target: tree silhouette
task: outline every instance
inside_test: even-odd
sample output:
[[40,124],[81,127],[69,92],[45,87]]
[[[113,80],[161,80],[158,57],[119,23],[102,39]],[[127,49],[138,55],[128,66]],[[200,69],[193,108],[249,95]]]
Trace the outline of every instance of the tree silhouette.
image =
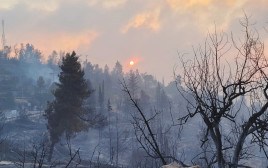
[[66,56],[62,58],[62,65],[60,65],[61,71],[59,75],[59,83],[57,83],[57,88],[54,93],[55,99],[53,102],[49,103],[46,110],[46,114],[48,121],[47,127],[50,134],[50,139],[51,143],[49,160],[50,160],[53,152],[54,146],[60,139],[63,134],[65,134],[67,139],[69,139],[75,135],[75,133],[83,131],[88,128],[88,124],[80,118],[88,114],[87,110],[83,109],[83,103],[86,98],[88,98],[90,93],[88,89],[87,84],[84,78],[84,72],[81,68],[81,65],[78,61],[78,57],[74,51],[72,54],[67,53]]
[[[219,168],[225,168],[228,164],[229,168],[248,167],[243,165],[239,165],[240,159],[248,159],[254,156],[247,147],[247,143],[258,145],[262,151],[266,154],[267,146],[268,116],[267,112],[268,104],[268,81],[267,70],[268,66],[266,58],[264,54],[264,43],[260,40],[257,31],[250,30],[247,15],[244,20],[240,22],[245,32],[243,41],[241,40],[238,46],[232,35],[232,45],[237,52],[233,57],[224,58],[230,49],[227,35],[223,33],[219,34],[215,31],[215,34],[209,34],[204,46],[194,50],[194,60],[186,60],[182,59],[183,72],[181,76],[182,87],[178,87],[179,92],[188,101],[188,114],[180,118],[181,124],[186,123],[189,119],[200,115],[206,129],[204,135],[201,139],[202,143],[201,147],[209,143],[213,145],[212,155],[210,163],[207,163],[207,167],[213,167],[213,164],[217,163]],[[234,108],[237,104],[240,108]],[[205,161],[208,158],[202,157]],[[229,60],[233,58],[234,62]]]

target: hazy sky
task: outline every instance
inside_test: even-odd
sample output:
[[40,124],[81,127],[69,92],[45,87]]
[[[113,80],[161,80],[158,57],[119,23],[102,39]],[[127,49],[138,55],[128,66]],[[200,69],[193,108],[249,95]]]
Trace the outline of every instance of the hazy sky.
[[0,17],[5,20],[6,37],[8,46],[23,43],[31,43],[37,48],[41,50],[44,56],[48,55],[54,50],[58,51],[64,50],[69,52],[73,50],[82,55],[82,61],[88,54],[88,60],[95,64],[97,63],[103,67],[106,63],[111,69],[117,60],[122,63],[125,71],[129,71],[129,62],[132,58],[137,62],[134,67],[139,69],[142,72],[147,72],[155,76],[160,80],[164,77],[166,81],[171,80],[173,75],[173,67],[179,62],[178,53],[190,53],[186,56],[191,56],[192,46],[196,46],[203,42],[209,30],[213,30],[215,23],[218,30],[228,32],[230,35],[231,31],[239,37],[242,33],[239,24],[239,19],[243,18],[244,12],[251,16],[250,20],[261,34],[263,40],[268,42],[268,33],[264,31],[264,27],[268,27],[268,0],[156,0],[0,0]]

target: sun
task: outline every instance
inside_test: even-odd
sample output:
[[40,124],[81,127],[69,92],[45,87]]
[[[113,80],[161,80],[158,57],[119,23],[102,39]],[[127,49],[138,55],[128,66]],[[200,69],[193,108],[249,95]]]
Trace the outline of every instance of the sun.
[[130,64],[132,67],[134,65],[134,61],[130,61],[129,65]]

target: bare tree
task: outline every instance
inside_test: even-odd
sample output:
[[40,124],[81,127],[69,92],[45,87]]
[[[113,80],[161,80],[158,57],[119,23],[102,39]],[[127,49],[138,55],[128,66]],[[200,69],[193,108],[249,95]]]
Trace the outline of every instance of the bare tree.
[[23,168],[25,167],[27,155],[25,147],[25,143],[24,146],[23,151],[21,151],[18,149],[19,150],[14,150],[15,154],[16,152],[17,157],[17,161],[14,161],[14,164],[16,167]]
[[[121,84],[123,88],[123,91],[126,92],[130,99],[130,100],[138,111],[140,116],[141,116],[141,120],[133,115],[132,116],[134,120],[135,134],[138,141],[142,147],[150,157],[157,158],[159,158],[161,161],[164,166],[166,163],[166,161],[161,151],[160,150],[158,143],[156,140],[155,135],[153,132],[149,122],[154,118],[154,116],[148,120],[142,110],[140,108],[136,99],[135,101],[125,81],[123,80]],[[141,131],[141,135],[139,135],[138,136],[137,131]],[[142,126],[141,124],[140,120],[141,122],[142,120]],[[145,139],[145,142],[142,141]]]
[[76,168],[79,164],[80,166],[81,160],[79,151],[80,151],[79,147],[75,152],[72,152],[72,146],[71,148],[70,138],[66,138],[67,142],[66,142],[68,147],[69,153],[69,157],[70,157],[66,165],[65,164],[65,168],[71,167],[75,167]]
[[68,156],[66,160],[59,161],[55,160],[51,162],[47,162],[49,155],[50,144],[48,143],[48,139],[46,135],[40,140],[37,140],[32,143],[30,147],[27,148],[24,143],[23,150],[17,148],[12,151],[16,153],[17,157],[14,163],[15,166],[20,168],[29,167],[35,168],[50,167],[57,167],[59,166],[67,168],[70,167],[78,167],[82,161],[80,157],[79,150],[81,149],[78,149],[73,152],[70,141],[68,138],[66,143],[68,150]]
[[34,160],[32,160],[33,166],[33,168],[42,168],[43,165],[47,158],[49,149],[49,144],[45,142],[48,142],[48,139],[44,138],[38,143],[33,143],[32,150],[30,153],[30,157]]
[[32,143],[30,148],[27,150],[26,144],[24,142],[23,149],[24,150],[17,148],[12,151],[15,152],[17,157],[16,158],[15,162],[14,160],[14,165],[17,167],[23,168],[25,167],[29,167],[29,165],[34,168],[42,168],[47,158],[47,155],[49,150],[49,146],[46,139],[42,139],[40,142],[39,140]]
[[[188,114],[180,118],[181,124],[184,124],[190,118],[196,117],[197,115],[201,116],[202,120],[206,127],[206,132],[202,140],[202,147],[211,138],[214,145],[215,153],[215,158],[210,163],[217,163],[219,168],[225,168],[228,164],[230,168],[244,167],[248,167],[243,165],[239,165],[239,160],[250,156],[245,147],[248,141],[257,144],[267,157],[265,147],[267,147],[268,113],[267,114],[268,102],[268,97],[267,93],[268,85],[268,80],[267,71],[268,65],[264,53],[264,43],[260,40],[258,32],[250,29],[249,21],[247,15],[241,22],[245,38],[237,43],[231,34],[231,42],[229,42],[227,34],[223,33],[217,33],[215,27],[215,33],[209,35],[205,42],[204,47],[200,47],[194,50],[194,56],[193,60],[185,60],[182,55],[181,59],[183,70],[181,77],[182,86],[178,87],[178,92],[188,101]],[[240,108],[234,108],[242,98],[247,110]],[[228,123],[232,129],[227,128],[222,123]],[[228,53],[232,53],[234,55],[228,56]],[[227,153],[231,153],[228,157]]]
[[137,100],[137,99],[134,98],[129,89],[128,86],[124,80],[121,83],[123,90],[128,96],[132,104],[137,111],[138,113],[137,115],[133,114],[131,114],[133,120],[132,124],[134,128],[134,132],[137,140],[141,147],[147,154],[150,157],[154,159],[160,159],[163,166],[167,164],[167,160],[171,159],[171,160],[179,162],[181,165],[186,166],[184,163],[177,159],[173,156],[166,153],[162,150],[161,149],[160,144],[157,139],[156,135],[157,131],[156,130],[154,131],[152,126],[152,122],[156,117],[159,113],[157,112],[150,117],[147,116],[142,109],[139,104]]
[[[191,161],[193,165],[199,165],[203,167],[209,168],[213,168],[215,163],[216,163],[216,156],[217,156],[215,151],[213,147],[213,143],[210,141],[212,141],[210,137],[206,137],[209,138],[205,140],[208,142],[204,143],[201,141],[200,140],[201,146],[201,151],[193,157]],[[206,128],[204,128],[201,124],[201,131],[198,137],[204,137],[206,133]]]

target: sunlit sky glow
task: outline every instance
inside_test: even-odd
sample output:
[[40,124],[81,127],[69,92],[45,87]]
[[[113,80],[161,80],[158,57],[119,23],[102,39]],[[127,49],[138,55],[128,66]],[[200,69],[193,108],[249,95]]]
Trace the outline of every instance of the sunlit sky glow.
[[95,64],[97,63],[103,67],[106,63],[111,69],[117,60],[122,63],[125,71],[129,70],[129,63],[130,59],[135,58],[135,68],[137,68],[142,72],[147,72],[155,76],[160,80],[164,77],[166,81],[170,81],[173,76],[173,68],[178,62],[178,52],[182,53],[186,53],[190,56],[192,46],[195,46],[203,42],[209,30],[210,32],[217,24],[217,29],[225,31],[230,34],[232,30],[238,36],[242,34],[239,24],[239,19],[243,17],[245,11],[250,17],[250,20],[260,33],[263,40],[268,42],[268,34],[264,29],[268,24],[268,0],[257,0],[253,1],[247,0],[145,0],[61,0],[0,0],[0,18],[5,20],[5,25],[7,44],[12,45],[23,43],[31,43],[37,48],[41,50],[44,56],[48,55],[54,50],[58,51],[63,50],[69,52],[73,50],[82,55],[80,60],[85,60],[88,54],[88,60]]

